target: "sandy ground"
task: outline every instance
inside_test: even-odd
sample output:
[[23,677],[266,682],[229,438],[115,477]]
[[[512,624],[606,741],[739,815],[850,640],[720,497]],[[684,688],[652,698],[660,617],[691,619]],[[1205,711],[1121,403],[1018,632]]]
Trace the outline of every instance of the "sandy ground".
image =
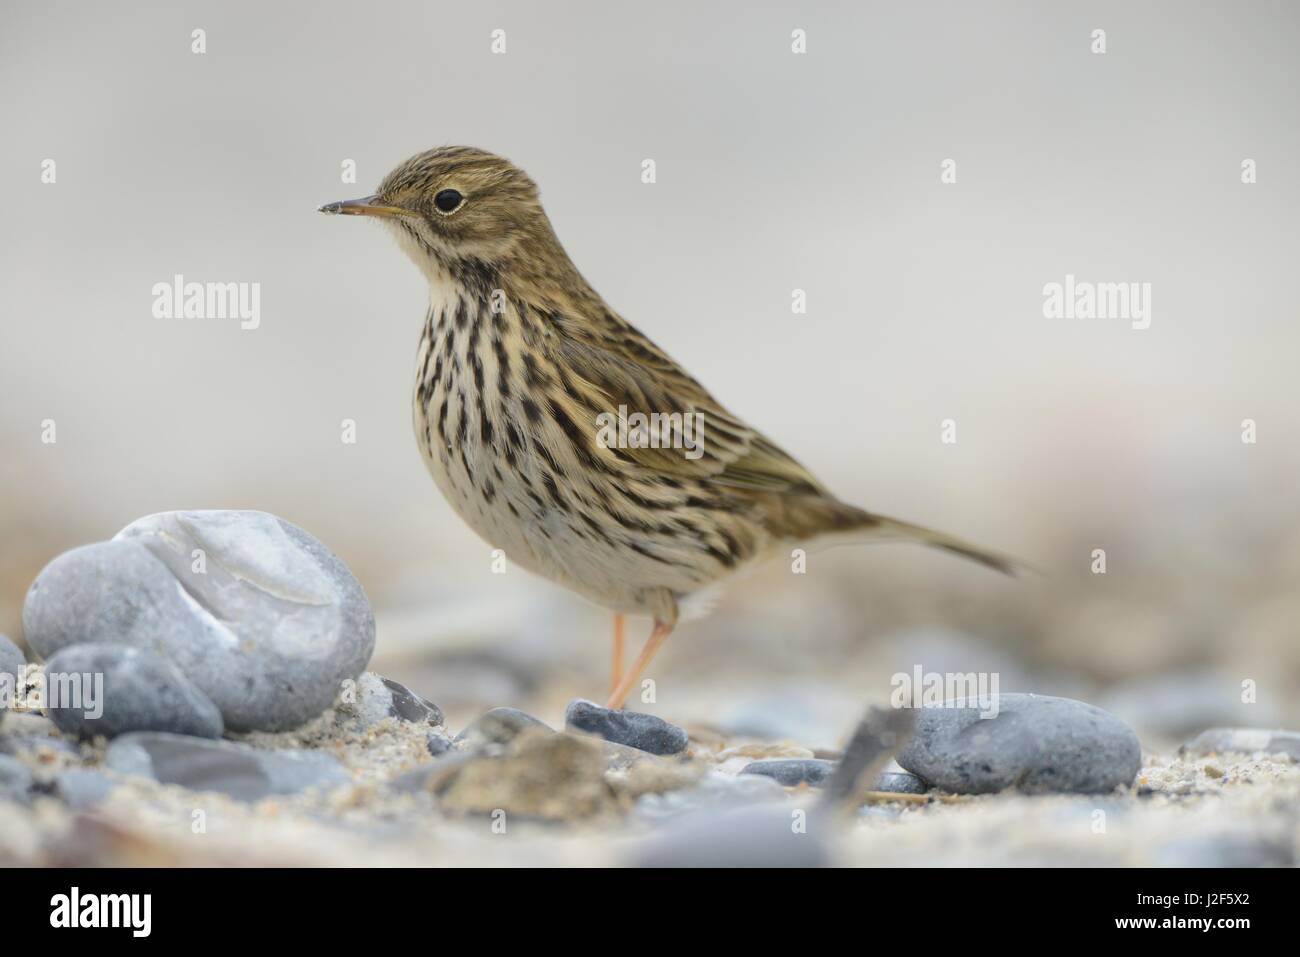
[[[52,792],[22,805],[0,801],[0,864],[529,866],[633,864],[644,860],[728,863],[806,814],[806,840],[774,844],[770,858],[858,866],[1006,865],[1293,865],[1300,860],[1300,768],[1287,756],[1228,754],[1195,758],[1179,755],[1179,744],[1209,726],[1296,727],[1299,722],[1292,615],[1254,616],[1203,641],[1192,628],[1141,614],[1137,599],[1099,604],[1078,623],[1067,591],[1033,582],[1007,582],[955,566],[941,589],[916,579],[927,558],[899,550],[886,567],[873,554],[843,554],[843,568],[804,582],[774,566],[738,586],[712,618],[686,626],[655,663],[659,703],[636,706],[686,728],[693,738],[687,759],[644,758],[632,766],[572,749],[557,755],[538,748],[481,766],[448,794],[394,787],[392,782],[436,763],[426,750],[426,729],[388,718],[364,731],[330,713],[293,733],[244,737],[256,747],[322,749],[340,758],[354,782],[329,794],[269,799],[255,805],[127,778],[101,804],[76,810]],[[835,756],[868,704],[887,701],[891,675],[920,664],[933,671],[998,673],[1002,690],[1065,695],[1105,707],[1134,728],[1145,750],[1135,786],[1105,797],[996,795],[867,801],[849,813],[827,814],[817,791],[734,777],[747,762],[764,757]],[[438,703],[452,735],[491,706],[517,706],[558,728],[569,699],[599,696],[606,683],[608,617],[524,576],[472,586],[426,568],[406,585],[375,596],[381,640],[371,667]],[[99,766],[103,741],[20,755],[50,792],[62,770]],[[50,732],[37,716],[9,714],[0,735]],[[760,834],[753,819],[718,811],[757,806],[769,815]],[[567,781],[546,769],[566,762],[577,768]],[[1257,701],[1243,702],[1244,681],[1258,689]]]
[[[295,733],[246,737],[255,747],[317,747],[340,758],[354,782],[324,795],[306,794],[249,804],[128,777],[95,807],[76,811],[53,795],[37,795],[28,806],[0,802],[0,864],[27,865],[599,866],[647,860],[732,863],[738,843],[753,844],[745,812],[698,811],[706,786],[725,794],[725,806],[759,808],[785,832],[785,821],[807,816],[806,840],[817,842],[824,863],[855,866],[1070,865],[1122,866],[1289,865],[1300,859],[1300,768],[1286,756],[1227,754],[1193,759],[1166,752],[1146,754],[1135,786],[1107,796],[934,795],[868,800],[847,813],[825,813],[816,791],[732,777],[754,758],[812,756],[807,748],[696,732],[686,758],[641,758],[628,767],[601,762],[592,774],[573,772],[569,781],[530,779],[539,762],[556,765],[556,755],[532,737],[479,780],[435,797],[423,791],[403,792],[391,784],[409,771],[440,766],[425,750],[427,728],[388,718],[366,731],[348,730],[330,713]],[[95,741],[69,753],[54,745],[21,756],[40,781],[51,781],[68,768],[96,768],[105,745]],[[47,733],[50,726],[36,715],[9,715],[5,733]],[[579,739],[567,758],[600,753],[593,739]],[[772,851],[777,858],[804,861],[798,835],[793,847]],[[683,852],[675,834],[686,834],[689,850]]]

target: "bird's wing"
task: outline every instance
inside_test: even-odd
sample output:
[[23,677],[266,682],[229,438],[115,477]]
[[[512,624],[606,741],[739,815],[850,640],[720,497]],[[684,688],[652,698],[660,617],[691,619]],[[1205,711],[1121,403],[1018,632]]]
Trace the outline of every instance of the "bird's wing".
[[673,448],[631,448],[618,450],[643,467],[666,477],[705,479],[713,487],[723,487],[760,506],[765,527],[779,539],[801,541],[838,531],[863,541],[888,538],[917,541],[955,553],[1013,575],[1020,563],[940,532],[865,511],[836,500],[809,471],[780,448],[727,411],[704,388],[652,342],[624,321],[610,315],[602,326],[559,322],[554,345],[558,367],[565,370],[568,400],[581,408],[570,410],[591,420],[602,411],[615,412],[622,405],[630,412],[698,412],[704,414],[703,456],[692,460]]
[[555,346],[559,366],[577,380],[574,392],[585,397],[586,412],[595,415],[605,412],[617,414],[620,407],[646,414],[699,413],[702,417],[702,434],[698,437],[702,456],[688,459],[681,448],[629,448],[622,451],[642,466],[676,478],[707,478],[713,484],[738,490],[829,495],[813,474],[779,447],[732,414],[645,335],[612,314],[600,325],[559,320]]

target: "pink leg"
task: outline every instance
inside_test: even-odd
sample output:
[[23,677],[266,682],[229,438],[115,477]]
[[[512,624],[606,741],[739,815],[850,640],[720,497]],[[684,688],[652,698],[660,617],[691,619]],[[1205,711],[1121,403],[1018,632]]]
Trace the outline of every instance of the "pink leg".
[[651,634],[631,669],[624,674],[611,693],[606,708],[621,708],[658,651],[672,631],[675,624],[656,620]]

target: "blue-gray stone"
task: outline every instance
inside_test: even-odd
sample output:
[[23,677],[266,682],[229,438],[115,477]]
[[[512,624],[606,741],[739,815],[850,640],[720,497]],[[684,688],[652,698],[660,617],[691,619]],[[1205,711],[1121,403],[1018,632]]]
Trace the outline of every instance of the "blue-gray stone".
[[62,732],[88,738],[97,735],[111,737],[135,731],[156,731],[218,739],[223,731],[222,716],[214,704],[170,661],[154,653],[120,645],[102,644],[75,644],[56,652],[46,663],[47,714]]
[[270,796],[294,794],[312,788],[326,790],[347,783],[350,779],[343,767],[332,755],[314,751],[266,751],[235,743],[159,733],[133,733],[116,738],[106,751],[105,764],[110,769],[200,791],[214,791],[242,801],[254,802]]
[[51,561],[30,588],[23,609],[24,632],[31,647],[46,659],[70,644],[108,642],[152,651],[169,659],[217,705],[229,730],[285,730],[318,716],[335,701],[344,680],[358,678],[374,650],[374,619],[362,588],[340,559],[300,528],[267,513],[251,511],[160,512],[132,523],[112,540],[72,550]]
[[1092,705],[1070,699],[1009,692],[996,697],[996,716],[984,718],[987,701],[951,701],[920,709],[914,735],[896,759],[900,765],[929,784],[955,793],[991,793],[1014,786],[1024,793],[1105,793],[1132,783],[1141,765],[1141,748],[1135,733],[1118,718]]
[[880,792],[914,794],[925,794],[928,789],[925,783],[918,777],[908,772],[892,771],[884,771],[879,774],[872,786],[872,790]]
[[588,700],[576,699],[567,707],[565,715],[566,729],[598,736],[606,740],[658,755],[671,755],[686,750],[689,738],[684,730],[655,716],[637,712],[604,708]]
[[0,719],[2,719],[2,712],[13,703],[13,698],[19,693],[19,680],[26,663],[22,651],[6,636],[0,633]]
[[69,769],[58,774],[54,781],[54,793],[74,810],[89,810],[100,804],[117,785],[110,777],[98,771],[79,769]]
[[4,634],[0,634],[0,674],[7,674],[16,681],[24,669],[26,662],[24,655],[14,642]]
[[769,759],[749,763],[739,773],[744,774],[757,774],[771,777],[784,787],[791,787],[805,784],[815,787],[822,787],[834,771],[835,762],[821,759]]

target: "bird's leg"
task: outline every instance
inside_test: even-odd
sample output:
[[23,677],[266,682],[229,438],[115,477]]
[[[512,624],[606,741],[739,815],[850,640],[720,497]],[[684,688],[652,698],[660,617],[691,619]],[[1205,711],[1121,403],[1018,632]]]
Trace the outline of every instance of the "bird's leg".
[[621,613],[615,613],[614,620],[611,677],[610,690],[611,694],[617,689],[623,673],[625,642],[625,615]]
[[650,663],[673,629],[675,622],[666,622],[656,619],[652,631],[643,648],[630,670],[626,672],[611,693],[606,707],[613,709],[620,709]]

